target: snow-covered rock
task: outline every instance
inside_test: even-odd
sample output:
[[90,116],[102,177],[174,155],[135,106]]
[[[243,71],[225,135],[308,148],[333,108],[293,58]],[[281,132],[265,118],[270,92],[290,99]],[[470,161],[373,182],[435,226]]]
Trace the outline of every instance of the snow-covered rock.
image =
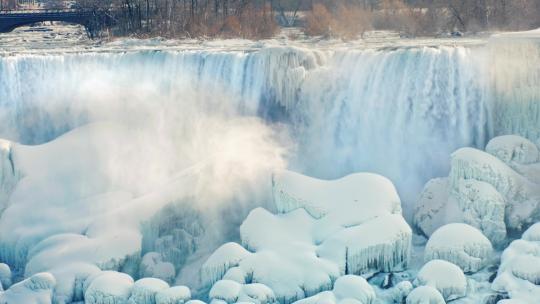
[[135,282],[132,287],[130,296],[127,303],[130,304],[156,304],[156,294],[161,291],[169,289],[169,284],[159,279],[153,278],[143,278]]
[[139,269],[139,273],[140,277],[147,278],[145,277],[157,278],[167,282],[172,283],[176,276],[176,272],[175,268],[173,264],[169,262],[164,262],[160,253],[154,252],[147,252],[143,257],[140,264]]
[[522,238],[514,241],[505,249],[501,256],[501,263],[497,273],[497,276],[493,282],[492,289],[502,293],[507,293],[511,299],[528,303],[536,303],[540,297],[540,240],[539,236],[540,228],[540,222],[529,228],[523,235]]
[[88,279],[87,288],[86,287],[84,296],[85,304],[107,304],[111,303],[116,304],[126,304],[131,294],[131,290],[134,284],[133,280],[129,275],[122,273],[111,271],[105,271],[97,275]]
[[263,284],[258,283],[246,284],[241,284],[237,282],[228,280],[220,280],[214,284],[209,293],[209,297],[212,303],[222,302],[231,304],[234,303],[238,303],[242,302],[258,304],[266,304],[277,303],[273,291]]
[[466,296],[467,292],[467,280],[462,270],[454,264],[443,260],[432,260],[428,262],[420,269],[414,282],[416,286],[430,286],[438,290],[442,295],[446,301],[457,299]]
[[[256,282],[264,284],[273,290],[280,303],[290,303],[332,288],[334,281],[341,276],[348,274],[360,274],[370,271],[383,271],[390,272],[402,269],[407,266],[411,245],[412,231],[401,215],[397,193],[391,183],[383,177],[372,174],[358,174],[335,181],[327,182],[314,179],[290,172],[280,172],[273,176],[274,198],[281,214],[275,215],[262,208],[252,210],[241,226],[240,231],[243,247],[229,243],[218,249],[203,266],[202,277],[207,279],[206,285],[211,285],[215,280],[227,277],[228,284],[239,284]],[[308,194],[314,185],[321,196],[314,196]],[[346,190],[353,193],[338,192]]]
[[446,304],[445,300],[439,291],[433,287],[429,286],[420,286],[411,291],[411,292],[406,299],[406,304]]
[[12,275],[10,267],[6,264],[2,263],[0,263],[0,285],[4,290],[7,289],[11,286],[12,282]]
[[375,292],[369,283],[364,278],[353,275],[346,275],[337,279],[332,290],[323,292],[308,298],[297,301],[295,304],[311,304],[322,303],[335,304],[358,303],[367,304],[374,303],[376,296]]
[[0,303],[5,304],[51,304],[52,302],[53,291],[56,284],[55,278],[49,273],[38,273],[27,279],[12,286],[4,292],[0,292]]
[[462,148],[452,154],[451,170],[448,178],[435,179],[427,183],[416,206],[413,225],[428,237],[438,228],[446,224],[456,222],[464,222],[479,229],[491,241],[493,245],[500,248],[506,245],[505,241],[507,232],[519,232],[536,221],[540,220],[540,166],[538,149],[532,142],[518,136],[501,136],[493,139],[488,143],[486,152],[471,148]]
[[425,262],[432,260],[440,259],[448,261],[459,266],[465,272],[476,272],[485,266],[493,253],[493,249],[489,240],[477,229],[466,224],[458,223],[453,223],[441,227],[434,232],[426,244],[424,258]]
[[156,304],[183,304],[187,302],[191,299],[191,292],[189,288],[185,286],[175,286],[170,288],[163,290],[158,291],[155,296]]

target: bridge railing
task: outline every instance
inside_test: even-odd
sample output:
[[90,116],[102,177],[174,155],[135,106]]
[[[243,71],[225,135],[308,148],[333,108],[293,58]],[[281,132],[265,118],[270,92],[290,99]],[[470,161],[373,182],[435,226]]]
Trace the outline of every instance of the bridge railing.
[[0,10],[0,15],[7,15],[28,14],[34,14],[53,13],[76,13],[87,12],[90,10],[78,9],[32,9],[30,10]]

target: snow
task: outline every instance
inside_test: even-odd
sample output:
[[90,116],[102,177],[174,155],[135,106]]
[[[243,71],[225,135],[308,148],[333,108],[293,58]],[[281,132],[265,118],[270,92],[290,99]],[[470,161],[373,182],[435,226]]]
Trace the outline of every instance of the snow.
[[9,288],[11,286],[12,282],[12,275],[10,267],[6,264],[4,263],[0,263],[0,286],[0,290],[4,290]]
[[375,292],[365,279],[359,276],[351,275],[346,275],[337,279],[332,290],[323,292],[308,298],[295,302],[295,304],[313,304],[317,303],[340,304],[355,303],[368,304],[375,303],[376,296]]
[[446,301],[457,299],[466,296],[467,292],[467,279],[462,270],[456,265],[443,260],[431,260],[424,265],[420,270],[414,282],[415,286],[430,286],[438,290]]
[[451,170],[448,178],[430,180],[426,185],[415,209],[414,224],[425,235],[430,236],[437,228],[449,223],[458,222],[463,222],[479,229],[498,249],[506,245],[506,232],[518,233],[533,223],[540,220],[540,165],[537,147],[530,141],[522,137],[511,135],[493,138],[488,144],[485,152],[472,148],[462,148],[452,154]]
[[[398,197],[394,187],[387,179],[373,174],[361,173],[333,181],[322,181],[290,172],[280,172],[273,175],[275,205],[282,213],[274,214],[262,208],[257,208],[251,211],[240,227],[240,234],[243,247],[232,243],[226,244],[217,250],[208,260],[202,270],[207,281],[205,285],[212,285],[215,278],[228,277],[227,284],[240,287],[244,283],[255,282],[264,284],[273,290],[278,300],[283,303],[290,303],[332,288],[334,281],[343,275],[352,274],[361,274],[372,271],[397,271],[407,267],[410,252],[412,232],[402,216]],[[302,197],[313,184],[317,184],[316,190],[322,195]],[[231,301],[230,296],[221,300]],[[354,191],[354,195],[342,191]],[[309,213],[301,204],[306,204]],[[338,185],[341,181],[346,185]]]
[[163,262],[161,254],[156,252],[147,252],[143,257],[141,263],[139,267],[140,277],[148,277],[157,278],[167,282],[172,283],[176,276],[176,272],[175,267],[172,263],[168,262]]
[[514,241],[505,249],[501,256],[501,262],[495,279],[492,284],[492,289],[502,293],[507,293],[512,300],[528,303],[535,303],[540,297],[540,241],[538,238],[538,231],[540,231],[540,223],[537,223],[524,232],[522,238]]
[[0,292],[0,303],[11,304],[51,304],[52,302],[53,291],[56,284],[55,278],[49,273],[38,273],[27,279],[13,285],[7,290],[3,292]]
[[413,290],[408,296],[406,300],[406,304],[446,304],[445,300],[439,291],[433,287],[429,286],[419,286]]
[[273,291],[263,284],[258,283],[246,284],[241,284],[237,282],[228,280],[220,280],[214,284],[209,293],[211,303],[215,303],[222,301],[225,303],[238,303],[242,302],[260,304],[271,303],[275,303],[276,301]]
[[144,278],[138,280],[134,283],[132,287],[130,296],[127,303],[130,304],[156,304],[156,294],[161,291],[169,289],[169,284],[159,279],[153,278]]
[[491,243],[479,230],[469,225],[461,223],[454,223],[443,226],[435,231],[429,239],[426,245],[424,259],[427,262],[431,260],[442,259],[450,262],[458,266],[466,273],[476,272],[483,268],[488,262],[492,256],[493,250]]
[[155,296],[156,304],[183,304],[187,302],[191,299],[191,292],[189,288],[185,286],[175,286],[170,288],[163,290],[158,291]]
[[122,304],[127,303],[131,293],[131,290],[134,285],[133,279],[129,275],[122,273],[111,271],[104,271],[96,276],[87,280],[90,280],[84,294],[85,304]]

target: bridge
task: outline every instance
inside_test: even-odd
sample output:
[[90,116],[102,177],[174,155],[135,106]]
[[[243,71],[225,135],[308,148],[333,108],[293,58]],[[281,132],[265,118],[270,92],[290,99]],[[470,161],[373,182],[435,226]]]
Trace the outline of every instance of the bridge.
[[59,9],[57,10],[37,10],[15,11],[0,11],[0,33],[10,32],[18,27],[46,21],[57,21],[83,25],[86,29],[90,37],[94,37],[101,29],[105,25],[110,25],[112,18],[103,12],[87,10],[63,9]]

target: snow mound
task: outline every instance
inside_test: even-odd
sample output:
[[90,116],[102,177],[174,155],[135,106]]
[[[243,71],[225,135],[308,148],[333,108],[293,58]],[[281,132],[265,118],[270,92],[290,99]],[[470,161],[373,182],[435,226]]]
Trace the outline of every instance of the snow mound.
[[12,282],[12,275],[10,267],[6,264],[2,263],[0,263],[0,291],[3,289],[7,289],[11,286]]
[[375,292],[369,283],[364,278],[353,275],[346,275],[337,279],[335,283],[332,291],[326,291],[305,299],[297,301],[295,304],[310,304],[323,303],[334,304],[343,303],[341,304],[350,303],[370,304],[375,302],[376,296]]
[[538,148],[531,142],[524,138],[517,136],[501,136],[493,139],[488,143],[486,152],[471,148],[463,148],[453,153],[451,163],[451,170],[448,178],[435,179],[428,182],[424,188],[416,207],[413,221],[416,228],[428,237],[438,228],[446,224],[456,222],[464,222],[480,230],[492,243],[496,247],[500,248],[506,246],[506,232],[522,232],[524,228],[535,222],[540,220],[540,165]]
[[[243,247],[232,243],[226,244],[220,248],[207,260],[202,269],[202,277],[206,279],[205,285],[211,285],[218,279],[227,279],[227,283],[235,286],[255,282],[264,284],[272,290],[280,303],[290,303],[331,289],[335,280],[344,275],[351,274],[361,274],[371,271],[382,271],[391,272],[405,268],[409,260],[412,232],[402,216],[397,194],[391,183],[385,178],[372,174],[358,174],[335,181],[325,182],[290,172],[280,172],[273,175],[274,197],[276,205],[282,213],[275,215],[262,208],[253,209],[239,228]],[[309,189],[322,193],[317,196],[311,196]],[[360,184],[354,187],[356,182],[361,183],[366,182],[369,187]],[[338,192],[348,190],[354,194]],[[231,297],[220,300],[230,301]],[[339,185],[341,181],[346,185]],[[303,198],[304,193],[308,199]]]
[[238,303],[242,302],[259,304],[270,303],[276,303],[276,299],[272,290],[263,284],[258,283],[246,284],[241,284],[237,282],[228,280],[220,280],[214,284],[209,294],[212,303],[221,301],[225,303]]
[[540,297],[540,240],[539,235],[540,227],[540,223],[537,223],[524,232],[522,238],[514,241],[505,249],[501,256],[501,263],[495,279],[492,284],[492,289],[502,293],[507,293],[511,299],[528,303],[535,303]]
[[446,304],[445,300],[439,291],[433,287],[429,286],[420,286],[411,291],[411,292],[406,299],[406,304]]
[[459,266],[465,272],[476,272],[486,265],[493,252],[492,246],[489,240],[477,229],[466,224],[458,223],[454,223],[443,226],[435,231],[430,238],[426,245],[424,258],[425,262],[432,260],[440,259],[448,261]]
[[156,304],[156,294],[161,291],[169,289],[169,284],[159,279],[153,278],[143,278],[135,282],[131,290],[131,294],[127,303],[130,304]]
[[85,304],[122,304],[127,303],[131,293],[131,290],[134,284],[133,280],[129,275],[113,271],[104,271],[96,276],[88,279],[89,282],[84,294]]
[[422,267],[418,273],[417,277],[414,282],[416,286],[430,286],[438,290],[442,295],[446,301],[457,299],[466,296],[467,290],[467,280],[462,270],[456,265],[444,260],[431,260]]
[[52,303],[53,290],[56,284],[55,278],[49,273],[38,273],[27,279],[12,286],[4,292],[0,292],[0,303],[5,304],[48,304]]
[[185,286],[175,286],[170,288],[158,291],[155,296],[156,304],[183,304],[187,302],[191,299],[191,293],[189,288]]
[[160,253],[154,252],[147,252],[143,257],[139,267],[139,275],[144,278],[148,277],[160,279],[169,283],[173,282],[176,276],[176,272],[175,268],[173,264],[169,262],[164,262]]

